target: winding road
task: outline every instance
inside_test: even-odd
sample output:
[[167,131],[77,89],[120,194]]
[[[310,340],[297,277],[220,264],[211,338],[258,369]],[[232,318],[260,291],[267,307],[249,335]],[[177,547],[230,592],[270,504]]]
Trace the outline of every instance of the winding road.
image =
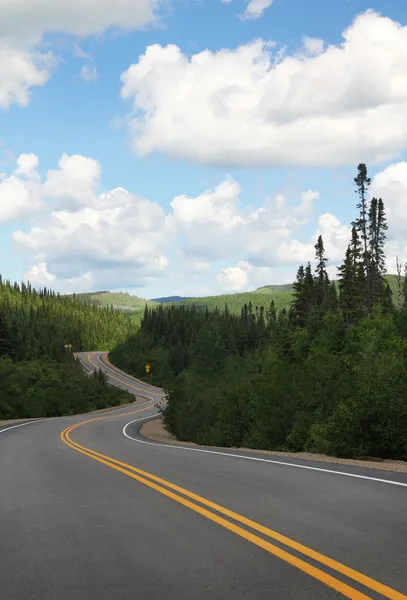
[[149,441],[138,434],[140,424],[158,415],[157,405],[163,402],[162,390],[143,384],[108,365],[106,353],[79,354],[82,365],[90,371],[101,367],[111,383],[138,396],[136,404],[100,414],[33,421],[0,427],[0,600],[252,600],[316,600],[342,598],[407,600],[407,474],[285,458],[241,451],[175,446]]

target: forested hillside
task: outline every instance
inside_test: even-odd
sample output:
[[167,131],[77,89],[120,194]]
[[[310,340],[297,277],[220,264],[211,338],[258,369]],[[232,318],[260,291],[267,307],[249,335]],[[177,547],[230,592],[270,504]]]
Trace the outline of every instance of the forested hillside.
[[142,311],[146,304],[153,307],[156,303],[153,301],[148,300],[122,292],[97,291],[95,292],[83,293],[67,296],[69,298],[79,300],[87,304],[91,304],[96,306],[105,307],[118,309],[122,311]]
[[[134,329],[132,321],[116,310],[99,308],[73,299],[60,297],[45,289],[38,292],[29,285],[17,285],[2,281],[0,276],[0,419],[51,416],[85,411],[117,404],[122,401],[124,394],[107,387],[102,376],[87,377],[73,359],[73,352],[98,348],[107,349],[125,339]],[[71,349],[66,349],[65,345],[72,345]]]
[[345,257],[338,271],[338,283],[330,282],[323,240],[320,236],[315,244],[315,263],[299,267],[289,308],[278,311],[272,299],[264,307],[245,305],[238,316],[228,311],[198,311],[195,307],[175,306],[145,311],[140,331],[113,350],[111,357],[119,366],[140,376],[147,362],[151,365],[150,382],[167,386],[170,401],[164,415],[166,425],[179,439],[224,446],[247,446],[255,448],[321,452],[344,457],[372,456],[407,460],[407,284],[401,273],[396,279],[396,303],[392,302],[392,291],[385,277],[385,243],[387,228],[383,199],[368,200],[369,179],[365,165],[360,164],[355,182],[358,199],[358,211]]
[[113,307],[124,311],[134,311],[140,312],[140,321],[145,304],[152,308],[157,307],[160,303],[169,304],[176,304],[190,306],[195,305],[199,311],[207,308],[211,310],[218,309],[224,310],[226,304],[232,313],[239,314],[244,305],[250,302],[254,305],[269,304],[271,294],[273,296],[277,309],[288,308],[292,295],[291,293],[292,285],[273,286],[271,285],[253,291],[241,293],[219,295],[193,298],[177,297],[169,297],[159,298],[152,300],[147,300],[121,292],[115,292],[101,291],[97,292],[76,294],[76,298],[86,303],[90,303],[99,306]]
[[251,292],[192,298],[179,303],[186,306],[194,306],[199,310],[224,310],[225,305],[232,314],[239,314],[244,306],[250,303],[254,306],[268,306],[272,297],[277,310],[288,308],[292,297],[290,289],[285,286],[267,286]]

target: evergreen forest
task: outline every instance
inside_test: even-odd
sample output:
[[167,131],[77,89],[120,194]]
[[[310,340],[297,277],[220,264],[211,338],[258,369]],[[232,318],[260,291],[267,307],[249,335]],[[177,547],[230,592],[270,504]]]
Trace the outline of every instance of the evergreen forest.
[[129,402],[132,397],[107,385],[102,373],[89,377],[74,359],[73,353],[84,350],[108,349],[126,338],[135,329],[132,320],[118,311],[108,308],[101,308],[82,302],[75,298],[64,298],[45,288],[37,292],[28,284],[13,284],[0,278],[0,419],[11,419],[54,416],[80,413],[117,405],[124,401]]
[[404,270],[398,261],[397,291],[395,303],[385,275],[385,245],[388,228],[383,198],[370,198],[369,187],[371,182],[365,164],[359,164],[354,182],[357,195],[357,211],[346,252],[338,271],[336,285],[328,275],[328,260],[321,235],[315,243],[315,263],[298,267],[291,305],[278,311],[273,302],[265,306],[244,305],[240,314],[233,314],[226,305],[224,310],[202,311],[193,306],[145,307],[140,329],[113,349],[111,358],[119,367],[141,377],[148,362],[152,367],[146,379],[167,389],[169,402],[164,412],[165,426],[180,439],[208,445],[322,453],[343,457],[375,457],[407,460],[407,288]]

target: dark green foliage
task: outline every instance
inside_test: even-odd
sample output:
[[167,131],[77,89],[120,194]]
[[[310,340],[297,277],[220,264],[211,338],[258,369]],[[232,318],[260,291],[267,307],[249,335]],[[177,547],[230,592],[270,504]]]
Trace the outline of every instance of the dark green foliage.
[[0,419],[7,419],[42,417],[53,417],[63,415],[70,415],[119,405],[124,401],[131,402],[131,397],[116,389],[109,387],[103,377],[98,374],[91,376],[86,375],[78,364],[73,361],[58,362],[47,359],[16,362],[8,358],[0,358]]
[[[116,405],[130,397],[107,386],[103,374],[98,374],[93,378],[88,377],[74,360],[72,352],[81,350],[105,349],[127,337],[134,329],[132,321],[117,311],[107,308],[102,309],[90,304],[85,304],[74,298],[63,298],[46,289],[38,291],[25,284],[19,286],[0,279],[0,419],[54,416],[92,410]],[[65,349],[66,344],[72,344],[72,351]]]
[[114,363],[142,377],[146,363],[153,365],[149,380],[168,389],[169,402],[164,414],[165,424],[179,439],[222,446],[246,446],[265,449],[320,452],[346,457],[368,456],[407,459],[407,278],[403,282],[403,291],[398,312],[392,305],[389,281],[396,282],[384,275],[384,244],[387,227],[382,199],[369,201],[367,193],[370,182],[365,165],[361,164],[355,180],[359,197],[359,217],[353,226],[351,238],[343,264],[339,267],[338,298],[336,285],[329,281],[323,239],[319,237],[315,246],[316,267],[314,272],[310,263],[299,268],[293,288],[291,308],[276,310],[275,302],[265,304],[265,309],[248,299],[242,306],[240,315],[233,315],[227,306],[223,312],[176,306],[152,310],[146,307],[140,331],[115,349],[111,355]]

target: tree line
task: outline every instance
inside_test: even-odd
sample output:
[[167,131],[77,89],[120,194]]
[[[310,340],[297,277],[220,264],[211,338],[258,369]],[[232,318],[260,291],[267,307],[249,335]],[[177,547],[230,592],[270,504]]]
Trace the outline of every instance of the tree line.
[[203,312],[192,307],[174,306],[152,310],[146,307],[140,330],[114,349],[110,357],[119,366],[141,377],[148,362],[152,367],[147,379],[167,388],[169,401],[164,413],[165,424],[179,439],[214,445],[297,451],[321,452],[344,457],[364,456],[407,459],[407,281],[399,269],[397,306],[392,302],[391,291],[385,277],[385,246],[387,227],[384,203],[381,198],[369,198],[370,179],[365,165],[360,163],[354,180],[358,196],[357,217],[352,224],[349,243],[335,283],[328,276],[328,260],[321,235],[315,243],[315,265],[307,264],[298,268],[291,307],[277,312],[273,302],[267,307],[244,306],[240,315],[231,315],[226,306],[223,311]]
[[117,404],[123,400],[124,394],[108,387],[102,375],[96,374],[94,378],[85,375],[73,359],[73,351],[107,349],[127,337],[135,328],[130,318],[111,308],[101,308],[86,304],[75,298],[65,298],[45,288],[37,291],[29,284],[12,284],[0,277],[0,419],[55,416],[87,411]]

